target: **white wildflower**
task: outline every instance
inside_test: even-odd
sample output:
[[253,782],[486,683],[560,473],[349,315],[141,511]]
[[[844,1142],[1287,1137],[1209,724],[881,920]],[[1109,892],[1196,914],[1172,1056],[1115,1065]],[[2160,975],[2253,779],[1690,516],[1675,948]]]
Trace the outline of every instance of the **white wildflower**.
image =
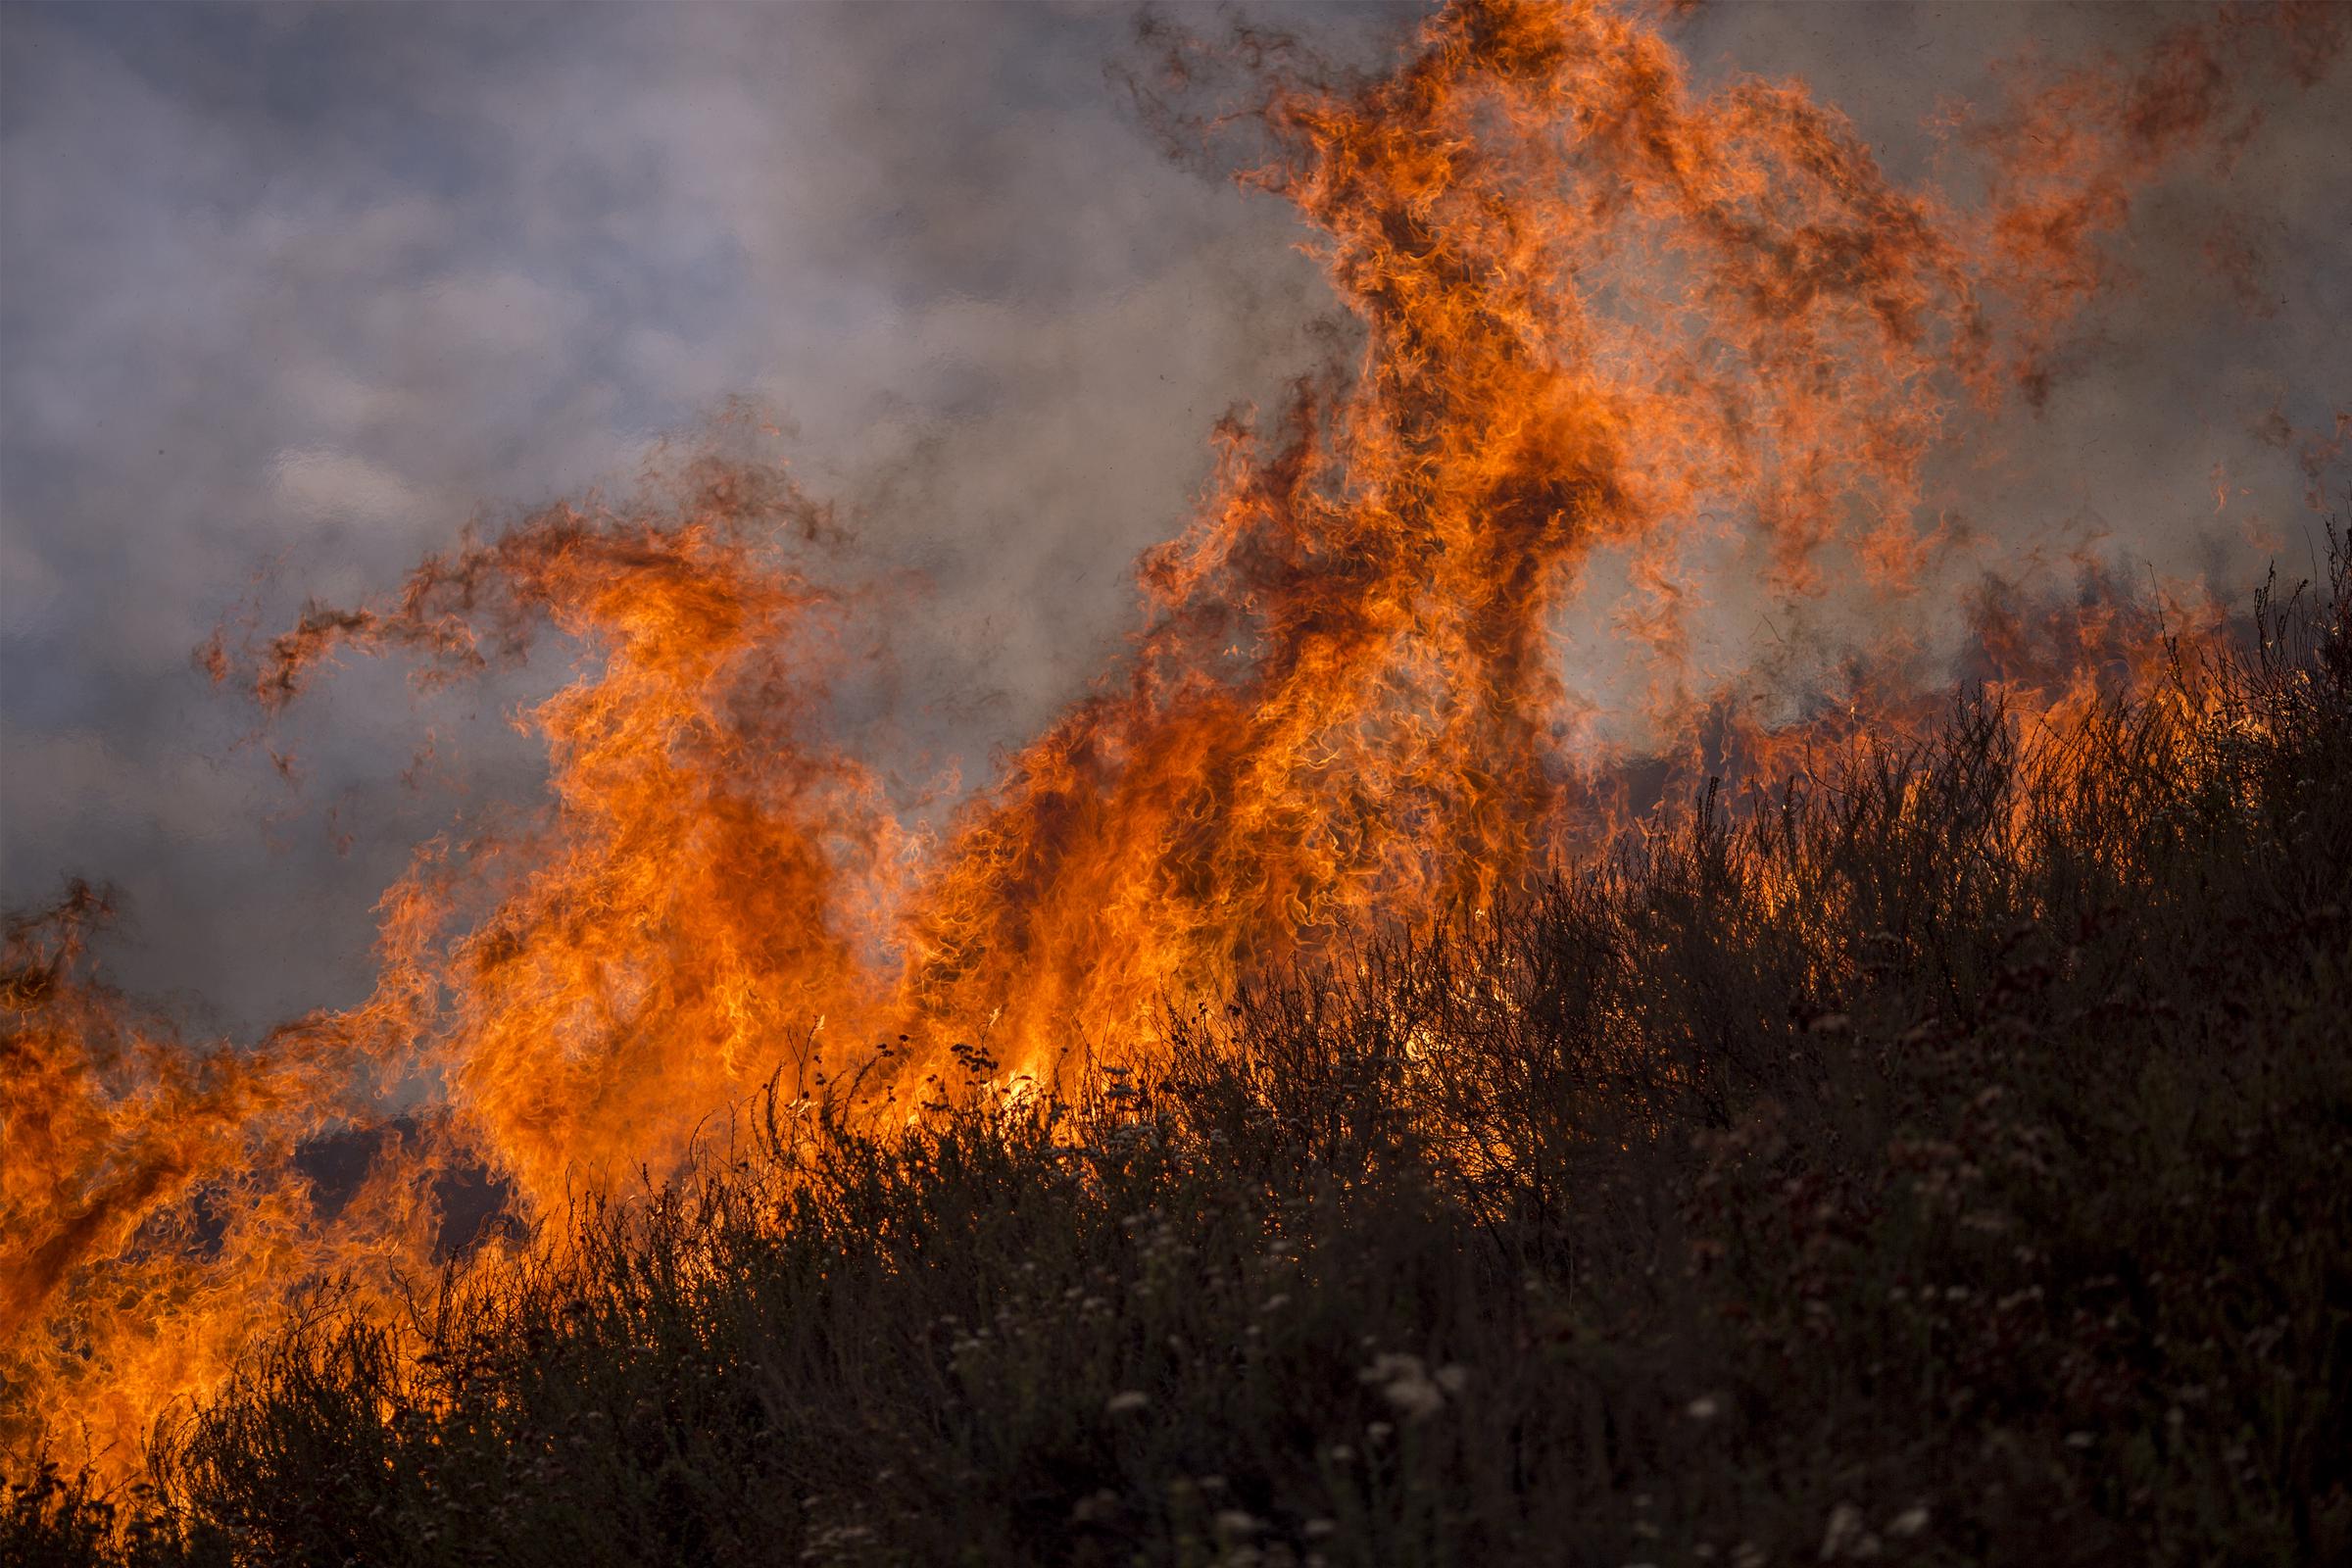
[[1849,1502],[1840,1502],[1833,1508],[1829,1517],[1820,1553],[1821,1560],[1830,1561],[1845,1556],[1860,1546],[1865,1537],[1864,1518],[1860,1509]]
[[1372,1365],[1359,1371],[1359,1381],[1380,1387],[1385,1398],[1409,1420],[1421,1420],[1441,1409],[1446,1396],[1439,1382],[1431,1378],[1424,1362],[1416,1355],[1385,1351],[1376,1356]]

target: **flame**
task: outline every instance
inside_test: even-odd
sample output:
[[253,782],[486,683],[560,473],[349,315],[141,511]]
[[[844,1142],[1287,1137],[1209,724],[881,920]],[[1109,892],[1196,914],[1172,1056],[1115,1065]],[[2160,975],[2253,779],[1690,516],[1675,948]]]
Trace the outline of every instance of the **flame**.
[[[2287,6],[2262,30],[2236,11],[2169,32],[2146,61],[2012,73],[1997,112],[1946,111],[1952,148],[1987,171],[1976,205],[1892,180],[1846,119],[1796,83],[1739,79],[1703,95],[1649,11],[1494,1],[1433,15],[1390,73],[1363,80],[1320,72],[1297,50],[1249,39],[1247,112],[1188,117],[1175,88],[1219,65],[1202,45],[1173,44],[1166,77],[1138,83],[1148,116],[1177,139],[1254,136],[1245,183],[1291,203],[1361,337],[1352,361],[1302,381],[1278,421],[1219,428],[1215,475],[1189,529],[1140,562],[1143,624],[1121,666],[1020,753],[935,839],[906,826],[882,775],[836,733],[826,699],[872,596],[828,575],[833,520],[775,466],[702,457],[634,505],[563,504],[419,566],[395,593],[349,608],[313,607],[282,636],[199,656],[274,713],[349,654],[404,657],[427,683],[463,679],[557,634],[578,657],[572,681],[519,716],[551,764],[542,810],[425,846],[381,905],[379,981],[363,1005],[294,1020],[252,1047],[196,1046],[85,977],[95,894],[7,928],[0,1083],[0,1442],[74,1441],[116,1469],[322,1276],[374,1302],[447,1254],[433,1177],[468,1165],[496,1172],[524,1215],[556,1214],[579,1182],[677,1167],[711,1121],[778,1072],[821,1078],[825,1041],[846,1041],[871,1102],[904,1102],[954,1058],[1016,1079],[1148,1047],[1158,1008],[1339,948],[1356,931],[1480,914],[1714,773],[1763,777],[1926,720],[1945,684],[1927,635],[1972,547],[1932,517],[1925,465],[2008,397],[2044,395],[2067,321],[2116,280],[2102,246],[2148,180],[2245,127],[2241,81],[2274,56],[2309,85],[2344,41],[2340,8]],[[1993,586],[1970,608],[1976,673],[2030,720],[2069,723],[2219,622],[2204,598],[2178,585],[2164,614],[2112,586],[2058,613]],[[1811,709],[1780,713],[1754,699],[1770,674],[1711,652],[1709,584],[1730,581],[1796,612],[1860,597],[1869,626]],[[366,1185],[337,1204],[304,1172],[301,1152],[336,1129],[389,1128]],[[1643,745],[1597,737],[1598,690],[1621,675]],[[1623,670],[1563,660],[1569,625],[1612,627]],[[1612,561],[1630,587],[1613,612],[1598,601]]]

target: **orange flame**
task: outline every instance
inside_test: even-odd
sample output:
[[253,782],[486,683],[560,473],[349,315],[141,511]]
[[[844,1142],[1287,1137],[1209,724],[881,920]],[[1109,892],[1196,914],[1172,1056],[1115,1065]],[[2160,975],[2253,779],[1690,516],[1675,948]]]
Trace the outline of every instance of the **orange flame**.
[[[1847,121],[1797,84],[1743,80],[1700,96],[1661,25],[1641,11],[1495,2],[1437,14],[1389,74],[1342,80],[1256,39],[1250,114],[1188,121],[1147,90],[1147,109],[1174,133],[1263,137],[1247,183],[1293,203],[1363,337],[1356,361],[1302,383],[1278,428],[1221,427],[1217,474],[1190,529],[1140,563],[1146,621],[1123,667],[1017,755],[934,846],[901,824],[877,773],[829,733],[825,689],[862,598],[821,577],[829,519],[775,469],[710,459],[687,466],[659,506],[562,505],[416,569],[395,596],[309,612],[269,645],[202,656],[274,712],[346,652],[407,656],[434,682],[523,653],[549,627],[579,648],[577,678],[519,718],[548,748],[550,800],[523,825],[427,845],[382,904],[380,979],[366,1004],[286,1024],[252,1049],[197,1049],[79,975],[95,896],[7,929],[0,1075],[0,1441],[78,1440],[121,1468],[159,1416],[214,1387],[244,1338],[279,1319],[306,1280],[340,1274],[365,1301],[441,1255],[430,1173],[464,1163],[495,1171],[534,1215],[597,1173],[674,1169],[706,1124],[781,1069],[812,1069],[822,1039],[887,1046],[868,1092],[906,1093],[958,1050],[1026,1074],[1148,1044],[1156,1007],[1334,948],[1356,930],[1480,911],[1625,825],[1642,800],[1590,722],[1597,702],[1559,655],[1564,624],[1592,620],[1602,563],[1620,559],[1633,591],[1614,622],[1638,677],[1637,710],[1674,779],[1785,770],[1807,752],[1918,721],[1936,701],[1920,609],[1965,546],[1927,520],[1923,465],[1968,412],[2041,386],[2064,320],[2112,276],[2098,240],[2126,219],[2133,189],[2235,124],[2256,47],[2238,13],[2170,33],[2141,67],[2105,63],[2014,90],[2000,116],[1946,118],[1992,172],[1980,208],[1893,182]],[[1834,700],[1775,723],[1743,701],[1755,674],[1709,662],[1703,583],[1725,575],[1800,609],[1856,585],[1880,612]],[[2057,617],[1985,597],[1975,614],[1982,668],[2030,716],[2066,717],[2161,657],[2164,626],[2107,592]],[[339,1205],[304,1173],[298,1151],[328,1130],[392,1124],[372,1180]],[[2289,70],[2311,82],[2343,37],[2340,9],[2281,12]],[[2193,598],[2171,630],[2211,629],[2211,609]]]

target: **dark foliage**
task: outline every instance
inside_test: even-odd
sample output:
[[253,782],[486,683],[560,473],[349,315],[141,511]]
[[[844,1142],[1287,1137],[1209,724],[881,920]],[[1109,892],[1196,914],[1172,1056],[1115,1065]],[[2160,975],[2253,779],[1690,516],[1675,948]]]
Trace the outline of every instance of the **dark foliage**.
[[1718,808],[1503,915],[1178,1019],[1154,1067],[1099,1073],[1073,1102],[966,1091],[915,1128],[873,1129],[826,1105],[774,1102],[690,1183],[572,1216],[572,1243],[457,1275],[404,1326],[319,1315],[261,1352],[221,1400],[164,1444],[151,1491],[103,1500],[51,1472],[6,1494],[0,1554],[12,1562],[360,1563],[1222,1563],[2315,1562],[2352,1555],[2352,595],[2340,563],[2318,602],[2262,605],[2257,651],[2238,663],[2180,670],[2177,700],[2114,709],[2066,736],[2020,735],[1995,708],[1963,705],[1935,738],[1737,812]]

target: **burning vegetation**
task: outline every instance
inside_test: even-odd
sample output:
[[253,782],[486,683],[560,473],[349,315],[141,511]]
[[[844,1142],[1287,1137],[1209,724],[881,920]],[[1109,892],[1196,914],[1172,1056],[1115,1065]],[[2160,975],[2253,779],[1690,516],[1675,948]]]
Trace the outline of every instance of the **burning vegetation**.
[[[2147,182],[2242,135],[2261,92],[2322,81],[2348,29],[2341,8],[2230,9],[2170,31],[2147,59],[2011,77],[2008,103],[1948,118],[1983,194],[1969,203],[1889,179],[1847,121],[1791,82],[1692,89],[1663,18],[1635,8],[1488,3],[1446,8],[1384,74],[1342,76],[1278,38],[1176,41],[1133,84],[1154,128],[1295,207],[1361,338],[1266,425],[1228,421],[1198,516],[1139,564],[1144,622],[1121,662],[936,832],[917,829],[826,696],[875,617],[875,593],[839,570],[835,519],[777,467],[703,456],[628,503],[565,502],[423,564],[395,591],[203,656],[273,714],[353,655],[407,659],[431,683],[562,648],[572,678],[520,716],[550,761],[544,808],[427,844],[383,901],[373,995],[237,1045],[193,1041],[90,977],[97,892],[7,927],[0,1099],[0,1441],[28,1467],[0,1525],[13,1549],[177,1560],[1454,1561],[1644,1558],[2278,1556],[2352,1548],[2345,1460],[2343,1150],[2352,648],[2341,566],[2316,598],[2262,603],[2249,640],[2192,584],[2122,592],[2088,561],[2067,598],[2013,583],[1933,506],[1932,464],[2010,400],[2045,398],[2070,319],[2111,284],[2110,239]],[[1806,662],[1735,657],[1707,624],[1735,591],[1822,626]],[[1566,628],[1605,625],[1619,653],[1589,669],[1561,656]],[[100,1495],[144,1466],[156,1491]]]

